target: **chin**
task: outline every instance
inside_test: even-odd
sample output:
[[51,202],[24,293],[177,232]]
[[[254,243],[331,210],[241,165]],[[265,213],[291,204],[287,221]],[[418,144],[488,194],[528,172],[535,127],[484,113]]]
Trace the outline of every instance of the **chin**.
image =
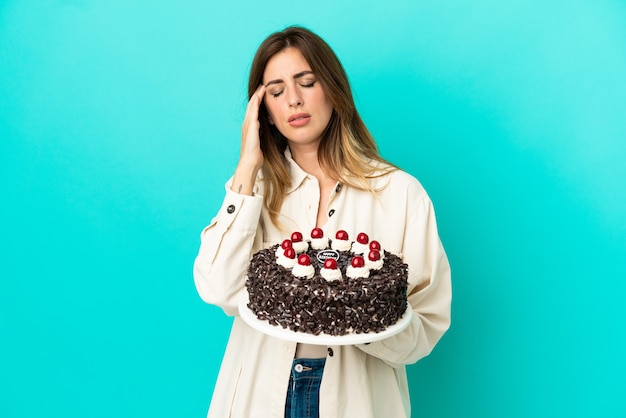
[[320,137],[316,137],[306,136],[307,137],[299,136],[293,136],[291,137],[286,137],[290,145],[304,145],[319,144],[320,140]]

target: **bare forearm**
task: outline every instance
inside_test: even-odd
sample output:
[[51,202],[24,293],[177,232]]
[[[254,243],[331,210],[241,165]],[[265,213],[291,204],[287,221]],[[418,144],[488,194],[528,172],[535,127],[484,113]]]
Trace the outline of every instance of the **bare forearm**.
[[259,170],[263,163],[263,155],[260,147],[259,128],[258,114],[260,105],[263,99],[265,91],[265,87],[261,85],[252,96],[248,104],[244,121],[242,127],[242,139],[239,163],[233,177],[232,191],[245,195],[252,195],[254,190],[254,184]]
[[257,168],[242,164],[239,164],[234,174],[231,189],[234,192],[245,195],[253,195],[254,186],[257,175],[259,169]]

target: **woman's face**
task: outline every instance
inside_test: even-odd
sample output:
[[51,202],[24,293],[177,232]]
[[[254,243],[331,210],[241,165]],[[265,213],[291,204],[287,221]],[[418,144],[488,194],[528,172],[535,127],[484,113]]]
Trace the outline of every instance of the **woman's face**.
[[273,56],[267,63],[263,77],[263,83],[266,87],[265,104],[270,117],[270,121],[288,140],[291,145],[319,144],[322,134],[329,122],[332,114],[333,108],[316,76],[311,70],[310,66],[302,54],[297,48],[289,47]]

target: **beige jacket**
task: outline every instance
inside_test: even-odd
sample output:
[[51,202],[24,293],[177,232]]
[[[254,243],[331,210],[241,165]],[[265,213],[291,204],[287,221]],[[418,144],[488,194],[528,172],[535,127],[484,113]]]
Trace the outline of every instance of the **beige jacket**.
[[[338,184],[325,210],[329,213],[329,220],[323,228],[325,236],[333,237],[336,230],[345,229],[353,240],[360,231],[379,241],[384,249],[400,255],[409,266],[408,300],[414,311],[411,325],[400,333],[384,340],[365,345],[329,347],[320,391],[320,416],[325,418],[338,417],[352,418],[410,417],[410,402],[405,365],[414,363],[429,354],[450,324],[451,285],[449,264],[439,238],[432,203],[420,183],[407,173],[398,170],[371,182],[374,189],[385,187],[377,196]],[[317,180],[303,171],[292,159],[288,149],[285,154],[290,166],[292,186],[285,197],[281,219],[289,233],[282,232],[272,224],[262,203],[263,183],[258,180],[254,196],[244,196],[232,192],[227,182],[224,203],[217,215],[201,233],[201,243],[194,267],[194,277],[197,290],[204,301],[221,307],[226,313],[235,317],[208,413],[209,418],[250,418],[283,417],[288,382],[296,344],[265,335],[249,327],[237,316],[237,305],[244,286],[249,259],[253,253],[285,239],[291,231],[300,231],[306,236],[315,226],[320,195]]]

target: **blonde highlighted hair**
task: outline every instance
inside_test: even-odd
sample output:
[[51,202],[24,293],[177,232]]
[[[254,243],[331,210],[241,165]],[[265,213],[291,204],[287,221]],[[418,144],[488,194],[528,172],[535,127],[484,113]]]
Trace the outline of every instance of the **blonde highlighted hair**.
[[[376,143],[357,112],[348,79],[344,69],[336,55],[324,40],[310,30],[297,26],[291,26],[282,31],[273,33],[263,41],[256,53],[251,66],[248,85],[248,97],[251,98],[258,86],[262,84],[264,71],[269,60],[276,54],[290,47],[297,48],[307,60],[333,107],[332,116],[322,136],[318,151],[318,158],[321,168],[331,177],[342,183],[358,189],[373,192],[369,179],[383,175],[396,167],[381,158]],[[285,194],[291,185],[284,153],[287,146],[287,140],[274,125],[269,123],[269,116],[265,105],[261,104],[259,111],[260,134],[260,143],[264,158],[262,169],[265,185],[264,203],[274,224],[279,225],[278,219]]]

